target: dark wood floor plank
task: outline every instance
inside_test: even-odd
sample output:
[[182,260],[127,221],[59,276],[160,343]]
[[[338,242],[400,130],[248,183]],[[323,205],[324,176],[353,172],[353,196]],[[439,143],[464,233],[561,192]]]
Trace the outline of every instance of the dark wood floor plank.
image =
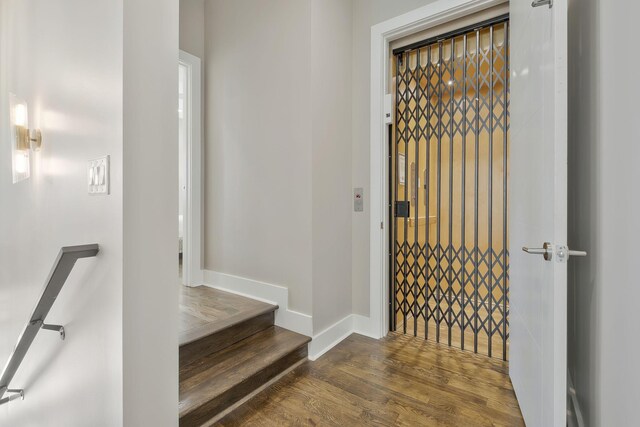
[[295,364],[307,358],[307,344],[310,338],[275,326],[270,327],[252,335],[222,350],[194,360],[180,369],[180,401],[179,406],[181,426],[200,426]]
[[219,425],[226,426],[255,425],[268,426],[291,425],[332,425],[349,426],[372,425],[427,426],[520,426],[524,425],[508,376],[508,364],[448,347],[426,342],[420,338],[392,335],[382,340],[375,340],[354,334],[327,353],[316,362],[307,362],[288,374],[284,378],[220,420]]
[[291,387],[302,376],[306,374],[308,365],[303,365],[293,371],[269,388],[274,391],[276,395],[270,395],[263,393],[259,394],[238,408],[215,425],[236,426],[255,426],[292,425],[301,425],[300,419],[286,411],[282,410],[275,411],[272,409],[276,407],[280,408],[280,403],[285,397],[285,393],[280,393],[284,388]]
[[[452,398],[463,398],[465,401],[484,406],[492,405],[498,411],[505,406],[500,402],[513,396],[513,391],[496,385],[474,379],[464,380],[457,378],[456,374],[448,371],[441,372],[437,366],[423,367],[416,367],[418,361],[413,359],[410,361],[384,357],[374,353],[359,353],[345,363],[357,372],[361,372],[361,367],[374,368],[379,372],[385,374],[381,379],[384,383],[388,377],[395,378],[401,388],[416,378],[421,378],[423,387],[418,388],[418,392],[433,392],[434,388],[438,389],[440,394],[447,395]],[[482,396],[481,400],[477,396]]]
[[219,352],[204,357],[189,365],[180,368],[180,400],[181,412],[193,406],[197,406],[214,394],[223,392],[254,372],[263,369],[308,342],[308,338],[276,326],[271,327],[251,336]]
[[246,338],[270,327],[274,324],[275,315],[274,311],[270,311],[263,314],[253,317],[209,335],[192,342],[180,346],[179,357],[181,366],[185,366],[190,365],[202,358],[222,350]]
[[249,394],[254,390],[267,382],[291,366],[307,357],[307,350],[306,345],[286,355],[280,359],[259,370],[255,371],[221,393],[211,397],[205,402],[187,412],[181,412],[180,419],[180,426],[191,427],[201,426],[211,419],[214,418],[223,411]]
[[295,387],[297,390],[314,398],[323,400],[334,407],[340,413],[348,411],[356,415],[360,422],[366,421],[370,425],[392,425],[399,414],[392,411],[384,410],[381,406],[366,400],[361,399],[346,390],[336,386],[330,382],[325,381],[312,376],[300,378]]

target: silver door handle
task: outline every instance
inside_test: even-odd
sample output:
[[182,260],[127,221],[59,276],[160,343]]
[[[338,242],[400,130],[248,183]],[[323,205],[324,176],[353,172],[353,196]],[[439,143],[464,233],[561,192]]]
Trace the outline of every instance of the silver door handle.
[[543,244],[543,248],[534,248],[522,247],[522,250],[530,254],[541,255],[543,255],[544,259],[548,261],[552,260],[553,254],[553,248],[551,244],[552,243],[546,242]]
[[[558,262],[566,262],[571,256],[575,256],[586,257],[588,252],[585,251],[571,250],[566,246],[559,245],[556,249],[557,254]],[[545,260],[550,261],[553,257],[554,248],[552,244],[548,242],[543,243],[543,248],[533,248],[523,247],[522,250],[530,254],[543,255]]]
[[561,262],[568,260],[571,256],[577,256],[584,257],[588,256],[586,251],[571,250],[566,246],[559,246],[557,249],[558,260]]
[[573,256],[578,256],[585,257],[587,256],[587,252],[586,251],[568,250],[568,255]]

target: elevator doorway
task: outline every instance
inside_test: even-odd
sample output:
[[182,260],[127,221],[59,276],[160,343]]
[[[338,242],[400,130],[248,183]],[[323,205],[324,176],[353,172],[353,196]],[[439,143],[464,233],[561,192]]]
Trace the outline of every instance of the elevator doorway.
[[420,337],[504,360],[508,360],[509,266],[508,233],[509,71],[508,16],[502,16],[483,23],[395,50],[391,59],[395,112],[390,141],[390,187],[393,219],[390,231],[390,330]]

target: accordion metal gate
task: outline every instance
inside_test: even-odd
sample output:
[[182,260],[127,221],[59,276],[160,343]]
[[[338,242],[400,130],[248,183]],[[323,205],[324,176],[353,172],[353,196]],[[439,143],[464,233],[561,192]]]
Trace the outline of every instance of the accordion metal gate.
[[508,16],[503,16],[487,22],[395,51],[392,60],[395,91],[395,121],[391,140],[390,173],[390,193],[395,217],[391,229],[391,250],[390,329],[417,336],[506,360],[508,353],[508,215],[509,77]]

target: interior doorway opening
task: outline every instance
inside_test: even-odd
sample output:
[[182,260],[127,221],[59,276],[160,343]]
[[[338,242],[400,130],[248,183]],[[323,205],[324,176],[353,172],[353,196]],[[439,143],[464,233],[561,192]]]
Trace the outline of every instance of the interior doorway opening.
[[508,268],[509,264],[508,231],[509,72],[508,14],[394,50],[390,66],[394,98],[395,116],[390,134],[389,186],[391,199],[389,315],[389,330],[418,336],[504,360],[508,359]]
[[203,274],[201,262],[202,244],[202,158],[201,125],[202,121],[201,112],[201,60],[197,57],[186,52],[180,50],[178,66],[178,104],[177,108],[179,149],[178,154],[179,171],[178,190],[179,206],[177,222],[178,230],[177,253],[177,260],[179,264],[179,283],[188,286],[194,286],[201,285],[203,281]]
[[179,145],[178,155],[179,169],[178,196],[179,200],[178,223],[178,249],[179,277],[181,284],[185,284],[183,271],[184,267],[184,232],[186,204],[187,195],[186,176],[187,165],[186,154],[188,134],[188,113],[186,104],[187,98],[187,91],[189,84],[186,64],[180,63],[178,65],[178,135]]

